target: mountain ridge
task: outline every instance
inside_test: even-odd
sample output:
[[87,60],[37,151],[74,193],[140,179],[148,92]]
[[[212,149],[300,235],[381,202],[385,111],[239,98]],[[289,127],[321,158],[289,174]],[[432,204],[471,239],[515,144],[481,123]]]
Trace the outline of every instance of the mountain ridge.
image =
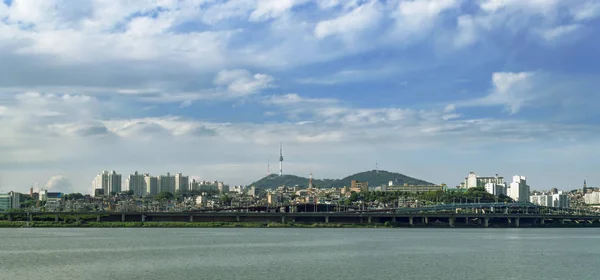
[[[362,182],[368,182],[370,186],[374,186],[387,185],[389,181],[393,181],[395,185],[401,185],[405,184],[414,185],[435,185],[427,181],[408,176],[400,173],[391,172],[383,170],[372,170],[353,174],[340,179],[312,179],[313,183],[316,187],[324,188],[350,186],[352,180],[356,180]],[[288,186],[294,186],[307,187],[309,178],[293,175],[284,175],[270,174],[250,184],[250,185],[260,189],[273,189],[283,185]]]

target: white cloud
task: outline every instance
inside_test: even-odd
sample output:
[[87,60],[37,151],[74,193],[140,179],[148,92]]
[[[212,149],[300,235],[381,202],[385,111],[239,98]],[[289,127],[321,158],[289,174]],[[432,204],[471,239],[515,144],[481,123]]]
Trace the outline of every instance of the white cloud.
[[43,188],[51,192],[73,193],[73,187],[69,179],[64,176],[60,175],[55,175],[57,176],[52,176],[47,182]]
[[459,48],[470,45],[477,40],[477,33],[476,24],[472,16],[468,15],[463,15],[457,18],[457,35],[454,39],[454,45]]
[[572,24],[568,25],[563,25],[545,30],[541,31],[541,35],[545,40],[550,41],[554,41],[559,38],[572,33],[576,31],[581,28],[581,26],[577,24]]
[[441,0],[437,1],[431,0],[417,0],[413,1],[399,1],[395,9],[391,14],[392,17],[395,21],[394,35],[404,39],[408,38],[411,36],[424,36],[433,27],[440,14],[447,10],[458,7],[460,1],[454,0]]
[[506,110],[512,115],[517,113],[527,102],[537,98],[536,93],[532,91],[535,81],[533,81],[534,73],[528,72],[520,72],[516,73],[508,72],[497,72],[492,74],[492,83],[493,87],[490,93],[484,97],[472,100],[460,102],[451,106],[496,106],[500,105],[505,106]]
[[290,11],[294,7],[305,3],[309,0],[265,0],[261,1],[258,1],[256,8],[249,16],[250,21],[261,21],[279,17],[285,14]]
[[241,69],[236,69],[232,70],[223,70],[218,73],[214,80],[215,85],[226,88],[229,92],[237,96],[243,96],[253,94],[267,88],[272,87],[273,77],[268,75],[259,73],[252,75],[249,71]]
[[319,22],[316,26],[314,33],[317,38],[322,39],[331,36],[338,35],[352,39],[360,35],[360,33],[367,31],[377,26],[382,14],[380,5],[376,1],[372,1],[356,8],[345,14],[333,19]]
[[575,6],[572,11],[573,16],[575,20],[580,21],[592,20],[600,16],[600,2],[592,0],[593,1],[588,1],[584,3],[580,6]]

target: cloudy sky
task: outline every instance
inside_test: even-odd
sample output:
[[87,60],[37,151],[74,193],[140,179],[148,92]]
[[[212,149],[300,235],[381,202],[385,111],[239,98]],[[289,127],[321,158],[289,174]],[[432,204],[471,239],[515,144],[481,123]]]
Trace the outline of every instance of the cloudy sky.
[[0,0],[0,191],[27,191],[32,184],[89,193],[93,177],[103,170],[116,170],[125,177],[136,170],[156,175],[179,171],[207,180],[221,180],[231,184],[247,184],[266,175],[268,160],[276,173],[280,141],[284,148],[284,173],[305,176],[312,172],[316,178],[337,178],[378,167],[434,182],[455,186],[472,170],[481,175],[525,175],[533,189],[580,187],[586,178],[589,185],[600,186],[600,109],[600,78],[600,0],[239,0],[158,0],[136,1],[91,0]]

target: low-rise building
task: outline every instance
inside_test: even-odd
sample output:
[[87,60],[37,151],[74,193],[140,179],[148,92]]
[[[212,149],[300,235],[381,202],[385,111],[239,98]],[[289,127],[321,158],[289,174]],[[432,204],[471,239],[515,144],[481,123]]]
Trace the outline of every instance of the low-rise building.
[[382,186],[382,191],[387,192],[401,192],[418,193],[434,191],[443,191],[445,186],[441,185],[409,185],[405,183],[404,185],[393,185],[393,181],[389,181],[388,186]]

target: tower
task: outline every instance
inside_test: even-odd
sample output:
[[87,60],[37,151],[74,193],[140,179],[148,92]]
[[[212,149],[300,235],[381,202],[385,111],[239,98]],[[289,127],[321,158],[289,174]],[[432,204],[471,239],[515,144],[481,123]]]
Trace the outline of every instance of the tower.
[[282,168],[283,159],[282,152],[282,143],[280,143],[280,149],[279,166],[279,176],[282,176],[283,175]]
[[585,179],[584,178],[583,189],[583,190],[584,195],[587,191],[587,183]]
[[313,176],[312,171],[309,175],[309,183],[308,188],[311,189],[313,188],[312,178]]

